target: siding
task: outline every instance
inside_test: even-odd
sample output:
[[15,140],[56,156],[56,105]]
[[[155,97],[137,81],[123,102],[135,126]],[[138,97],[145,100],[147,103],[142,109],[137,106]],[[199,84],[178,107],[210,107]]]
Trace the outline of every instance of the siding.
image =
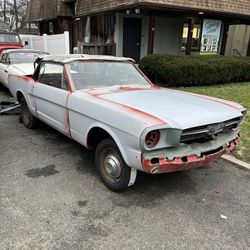
[[70,6],[71,5],[66,4],[61,0],[31,0],[28,4],[28,6],[26,16],[26,20],[29,21],[37,21],[56,18],[58,16],[72,16],[73,14],[72,10]]
[[219,12],[227,14],[244,15],[250,17],[250,0],[145,0],[88,0],[90,1],[82,0],[78,0],[76,4],[77,8],[77,15],[81,15],[98,12],[105,11],[118,8],[125,8],[131,5],[156,5],[168,8],[183,9],[190,9],[199,11],[200,10],[212,12]]

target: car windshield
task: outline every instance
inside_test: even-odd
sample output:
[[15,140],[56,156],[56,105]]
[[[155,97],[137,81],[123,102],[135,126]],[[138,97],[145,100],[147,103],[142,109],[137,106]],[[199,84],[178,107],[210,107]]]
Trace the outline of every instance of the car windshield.
[[68,64],[68,68],[70,72],[76,90],[80,90],[94,88],[98,88],[102,87],[131,85],[150,86],[150,84],[136,68],[133,64],[126,62],[121,62],[99,61],[90,61],[92,62],[84,61],[76,61]]
[[9,43],[18,43],[20,42],[19,37],[17,34],[10,34],[6,33],[8,34],[0,34],[0,42]]
[[10,64],[17,64],[30,63],[34,63],[35,61],[38,57],[42,57],[48,54],[44,52],[13,52],[11,53],[10,53],[7,59],[7,63]]

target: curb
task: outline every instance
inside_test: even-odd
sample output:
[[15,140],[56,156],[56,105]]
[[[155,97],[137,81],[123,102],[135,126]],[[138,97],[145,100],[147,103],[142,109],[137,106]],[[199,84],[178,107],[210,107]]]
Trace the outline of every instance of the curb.
[[224,160],[234,164],[235,166],[236,164],[236,167],[246,171],[250,172],[250,164],[240,160],[236,159],[236,158],[229,155],[223,155],[221,158]]

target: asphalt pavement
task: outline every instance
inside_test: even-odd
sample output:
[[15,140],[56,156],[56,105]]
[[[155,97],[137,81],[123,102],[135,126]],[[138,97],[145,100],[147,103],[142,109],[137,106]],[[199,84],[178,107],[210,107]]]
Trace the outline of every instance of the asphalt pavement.
[[[114,193],[106,189],[99,180],[94,170],[93,155],[80,145],[43,124],[37,130],[29,130],[19,123],[19,117],[15,115],[0,116],[0,249],[21,249],[25,250],[48,249],[58,249],[62,250],[79,249],[196,249],[250,249],[250,174],[239,169],[221,159],[208,168],[201,168],[183,172],[153,176],[141,173],[133,187],[122,193]],[[9,96],[6,91],[0,90],[0,101],[5,99]]]

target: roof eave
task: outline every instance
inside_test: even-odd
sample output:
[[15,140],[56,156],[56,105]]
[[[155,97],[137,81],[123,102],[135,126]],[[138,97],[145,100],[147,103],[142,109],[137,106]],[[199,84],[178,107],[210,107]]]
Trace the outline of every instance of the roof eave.
[[76,13],[75,17],[87,16],[92,15],[103,13],[111,12],[115,12],[129,9],[130,8],[144,8],[159,9],[167,11],[186,12],[194,13],[195,11],[198,15],[198,12],[203,12],[208,15],[217,15],[226,17],[231,18],[245,19],[249,19],[249,23],[250,21],[250,13],[249,15],[240,13],[231,12],[215,11],[202,8],[196,8],[194,7],[192,8],[180,6],[180,7],[169,4],[146,3],[140,2],[141,3],[133,4],[123,4],[117,7],[109,8],[104,8],[100,11],[92,11],[85,13]]

